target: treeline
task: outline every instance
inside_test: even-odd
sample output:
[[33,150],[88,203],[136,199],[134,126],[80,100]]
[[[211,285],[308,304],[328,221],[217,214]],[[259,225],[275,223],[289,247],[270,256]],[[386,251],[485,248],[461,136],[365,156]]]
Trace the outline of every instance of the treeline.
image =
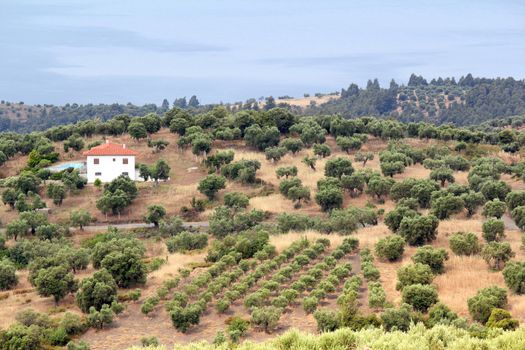
[[359,88],[356,84],[352,84],[346,89],[342,89],[340,99],[335,99],[318,106],[310,106],[304,113],[309,114],[316,114],[339,113],[348,118],[357,117],[366,115],[392,117],[404,122],[417,121],[429,121],[437,124],[452,123],[459,125],[476,125],[495,118],[525,114],[525,81],[511,78],[499,78],[495,79],[481,78],[475,78],[470,74],[461,78],[457,81],[453,78],[442,78],[432,79],[429,83],[425,78],[412,74],[407,85],[398,85],[393,79],[388,88],[382,88],[377,80],[370,80],[365,88]]

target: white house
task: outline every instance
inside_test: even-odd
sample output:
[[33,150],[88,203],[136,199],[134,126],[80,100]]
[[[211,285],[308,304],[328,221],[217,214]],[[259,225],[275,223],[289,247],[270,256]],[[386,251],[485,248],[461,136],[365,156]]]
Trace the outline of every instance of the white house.
[[138,155],[138,152],[128,149],[125,144],[113,144],[106,140],[106,143],[92,148],[89,150],[84,152],[83,155],[87,157],[86,163],[88,183],[93,183],[97,178],[104,182],[109,182],[121,175],[128,175],[132,180],[136,180],[135,161],[135,156]]

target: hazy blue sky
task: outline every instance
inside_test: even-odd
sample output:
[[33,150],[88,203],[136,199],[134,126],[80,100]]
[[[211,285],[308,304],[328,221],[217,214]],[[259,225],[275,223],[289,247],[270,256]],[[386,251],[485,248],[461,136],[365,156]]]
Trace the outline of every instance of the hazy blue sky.
[[148,1],[114,0],[0,0],[0,99],[30,103],[103,102],[159,103],[166,97],[171,103],[175,97],[197,94],[202,102],[231,102],[264,95],[301,95],[305,92],[326,92],[338,90],[352,82],[365,85],[367,79],[377,77],[383,84],[392,78],[404,83],[412,72],[429,77],[463,75],[470,72],[477,76],[513,76],[520,79],[525,78],[525,1],[497,0],[414,1],[284,0],[152,0]]

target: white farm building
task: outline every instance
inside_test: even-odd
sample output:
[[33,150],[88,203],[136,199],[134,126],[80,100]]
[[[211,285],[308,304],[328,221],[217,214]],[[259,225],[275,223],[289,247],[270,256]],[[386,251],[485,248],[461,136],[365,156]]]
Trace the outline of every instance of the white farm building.
[[100,179],[103,182],[109,182],[121,175],[127,175],[132,180],[136,180],[135,161],[135,156],[138,155],[138,152],[128,149],[125,144],[114,144],[106,141],[106,143],[92,148],[82,154],[88,158],[86,160],[87,176],[88,183],[93,183],[96,179]]

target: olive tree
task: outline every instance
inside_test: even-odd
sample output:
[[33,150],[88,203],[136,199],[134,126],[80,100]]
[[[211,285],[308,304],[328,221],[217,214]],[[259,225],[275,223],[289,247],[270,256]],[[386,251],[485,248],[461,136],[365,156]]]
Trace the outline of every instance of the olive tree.
[[224,189],[226,184],[226,179],[223,175],[210,174],[199,182],[198,190],[205,195],[212,201],[215,197],[215,196],[220,189]]
[[414,246],[421,245],[433,241],[437,235],[437,228],[439,224],[439,220],[433,215],[423,216],[404,217],[401,221],[399,228],[397,233],[404,237],[408,244]]
[[153,223],[155,227],[159,227],[159,224],[161,220],[165,217],[166,213],[166,211],[164,207],[160,205],[152,205],[147,207],[147,212],[144,218],[147,223]]
[[438,302],[438,295],[436,287],[432,285],[412,284],[414,285],[409,285],[403,288],[402,293],[402,301],[414,307],[414,309],[418,311],[425,312],[433,305]]
[[453,183],[455,179],[454,180],[453,172],[450,168],[444,167],[440,167],[442,168],[434,169],[430,174],[430,179],[436,181],[440,182],[442,188],[443,187],[444,187],[447,182],[449,183]]
[[498,308],[505,308],[507,304],[507,295],[505,289],[495,286],[491,286],[479,290],[475,296],[468,299],[467,301],[469,313],[474,320],[483,324],[487,322],[493,309]]
[[468,232],[469,233],[461,232],[456,233],[452,234],[449,240],[450,248],[456,255],[466,255],[468,256],[478,254],[481,250],[481,246],[478,237],[474,233]]
[[14,265],[7,259],[2,259],[0,262],[0,290],[6,290],[11,288],[15,286],[18,282],[18,278],[16,275],[16,269]]
[[483,223],[482,228],[482,233],[483,237],[487,242],[498,241],[505,237],[504,229],[505,231],[505,225],[503,221],[499,219],[490,218]]
[[340,178],[344,175],[351,175],[354,171],[351,161],[348,158],[339,157],[328,160],[325,165],[325,176],[329,177],[333,177]]
[[105,269],[101,269],[93,274],[93,276],[84,278],[80,284],[79,290],[76,295],[76,301],[78,305],[83,312],[87,313],[92,306],[99,311],[104,304],[109,305],[116,300],[117,294],[117,284],[109,272]]
[[73,275],[65,265],[61,265],[39,270],[34,282],[38,294],[45,297],[53,296],[56,304],[69,293],[76,292],[78,284]]
[[525,294],[525,262],[509,262],[503,270],[503,274],[505,282],[508,288],[517,294]]
[[412,256],[412,261],[415,263],[421,263],[430,266],[434,274],[439,274],[444,272],[444,262],[449,258],[448,254],[446,250],[442,248],[435,248],[429,245],[417,248],[415,255]]
[[397,235],[391,235],[387,237],[382,239],[381,239],[376,243],[375,248],[376,255],[384,260],[393,261],[399,260],[403,256],[404,249],[406,242],[401,236]]
[[494,242],[490,242],[483,247],[481,254],[483,258],[487,263],[491,269],[496,270],[501,270],[505,266],[506,262],[510,260],[515,254],[512,250],[510,244],[506,242],[504,243]]
[[396,285],[396,290],[401,290],[407,286],[415,284],[420,284],[424,285],[431,284],[434,277],[431,269],[427,264],[416,263],[403,266],[397,270],[398,283]]
[[484,206],[482,214],[486,217],[494,217],[498,219],[502,217],[505,212],[507,208],[507,206],[505,202],[501,201],[497,198],[494,199],[494,200],[486,202],[485,206]]

